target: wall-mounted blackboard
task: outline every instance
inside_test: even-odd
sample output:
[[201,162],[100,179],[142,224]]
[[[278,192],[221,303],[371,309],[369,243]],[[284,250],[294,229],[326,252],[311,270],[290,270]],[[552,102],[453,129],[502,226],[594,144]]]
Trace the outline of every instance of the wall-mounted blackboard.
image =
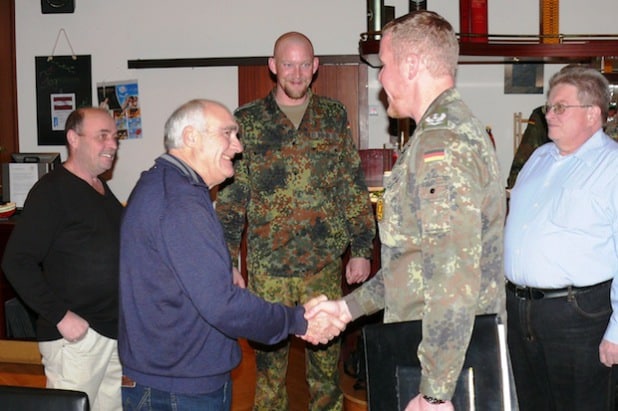
[[64,129],[64,122],[69,112],[76,108],[92,106],[92,88],[91,59],[90,55],[71,56],[35,57],[36,78],[37,114],[38,145],[66,145],[66,140]]

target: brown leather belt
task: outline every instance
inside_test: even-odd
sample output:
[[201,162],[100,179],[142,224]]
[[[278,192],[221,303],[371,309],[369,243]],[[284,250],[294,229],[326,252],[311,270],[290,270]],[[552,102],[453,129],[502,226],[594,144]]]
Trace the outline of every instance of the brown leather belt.
[[133,381],[130,377],[123,375],[122,376],[121,387],[125,387],[134,388],[136,385],[135,381]]
[[565,297],[569,295],[575,295],[599,287],[610,284],[612,280],[607,280],[607,281],[597,284],[589,286],[581,287],[570,286],[565,288],[555,289],[536,288],[517,285],[509,281],[506,282],[506,289],[514,293],[517,298],[528,300],[538,300]]

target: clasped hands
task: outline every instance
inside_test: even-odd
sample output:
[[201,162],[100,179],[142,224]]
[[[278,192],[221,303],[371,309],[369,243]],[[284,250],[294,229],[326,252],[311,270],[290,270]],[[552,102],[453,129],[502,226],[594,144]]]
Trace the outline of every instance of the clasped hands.
[[305,318],[308,322],[308,326],[306,334],[298,336],[308,342],[314,344],[325,344],[337,336],[345,329],[347,324],[353,319],[344,300],[328,300],[326,296],[321,295],[310,300],[304,304],[305,312]]

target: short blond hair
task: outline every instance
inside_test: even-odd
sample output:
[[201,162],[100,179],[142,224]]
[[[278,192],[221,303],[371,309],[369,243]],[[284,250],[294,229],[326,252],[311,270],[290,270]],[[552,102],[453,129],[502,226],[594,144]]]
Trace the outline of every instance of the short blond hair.
[[400,17],[386,24],[382,31],[384,36],[389,35],[395,61],[400,62],[412,53],[417,54],[424,62],[430,74],[437,76],[447,75],[455,77],[459,54],[459,44],[452,26],[446,19],[434,12],[428,11],[415,11]]

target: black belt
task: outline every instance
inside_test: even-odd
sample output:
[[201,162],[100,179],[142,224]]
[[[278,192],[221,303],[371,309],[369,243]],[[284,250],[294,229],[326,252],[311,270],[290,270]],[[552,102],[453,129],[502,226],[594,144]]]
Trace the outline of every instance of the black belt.
[[548,289],[519,286],[507,280],[506,285],[507,290],[512,291],[517,298],[528,300],[535,300],[557,298],[565,297],[569,295],[573,295],[587,291],[588,291],[594,288],[611,284],[611,279],[601,283],[589,286],[581,287],[570,286],[565,288],[557,289]]

